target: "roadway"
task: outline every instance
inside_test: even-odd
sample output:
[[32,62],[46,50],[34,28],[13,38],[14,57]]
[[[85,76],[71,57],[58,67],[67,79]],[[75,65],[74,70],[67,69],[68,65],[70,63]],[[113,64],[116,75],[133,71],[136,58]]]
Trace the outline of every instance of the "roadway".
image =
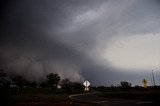
[[123,99],[107,98],[101,97],[96,95],[96,93],[85,93],[87,94],[83,94],[71,95],[70,96],[72,102],[70,102],[74,105],[82,106],[80,105],[87,106],[160,106],[160,105],[155,103],[156,102],[151,101],[135,100]]

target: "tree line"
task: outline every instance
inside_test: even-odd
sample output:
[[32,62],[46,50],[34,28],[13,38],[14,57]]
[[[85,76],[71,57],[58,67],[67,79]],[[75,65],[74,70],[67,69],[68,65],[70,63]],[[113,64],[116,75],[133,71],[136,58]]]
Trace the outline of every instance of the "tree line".
[[81,83],[77,82],[73,82],[68,79],[60,79],[62,78],[58,75],[60,74],[55,73],[51,73],[46,75],[46,80],[44,80],[40,82],[33,81],[29,81],[22,76],[21,75],[17,75],[10,77],[1,69],[0,72],[0,88],[19,87],[17,88],[51,88],[52,90],[55,89],[60,88],[66,90],[67,92],[71,92],[73,90],[83,90],[84,86]]
[[[61,79],[61,77],[56,73],[50,73],[46,75],[46,80],[45,80],[38,82],[34,81],[30,81],[26,80],[23,76],[19,75],[16,75],[11,77],[6,74],[1,68],[0,71],[0,88],[6,88],[13,87],[17,87],[18,89],[23,88],[51,88],[53,90],[59,88],[60,88],[66,91],[67,92],[79,91],[83,91],[84,90],[84,86],[79,82],[73,82],[68,79]],[[141,86],[137,86],[133,87],[130,85],[132,84],[126,81],[121,81],[119,85],[117,86],[112,86],[108,87],[104,86],[97,86],[99,87],[90,86],[90,90],[108,91],[123,91],[128,92],[132,90],[140,90],[155,89],[159,89],[160,87],[160,86],[149,86],[146,88],[145,88]]]
[[[22,87],[31,88],[38,88],[36,87],[43,88],[51,88],[53,91],[53,89],[57,89],[59,86],[62,90],[63,89],[68,92],[71,92],[75,90],[80,91],[80,90],[84,90],[84,85],[83,87],[82,83],[76,82],[72,82],[68,79],[61,79],[59,75],[56,73],[51,73],[47,75],[46,76],[46,80],[40,82],[30,81],[26,80],[23,76],[19,75],[14,76],[11,78],[8,77],[6,73],[3,72],[3,70],[0,70],[0,88],[7,88],[12,86],[13,87],[15,86],[19,88],[24,88]],[[119,88],[123,91],[129,91],[131,88],[131,83],[130,83],[126,81],[122,81],[120,82],[120,86]],[[90,89],[93,90],[106,90],[104,89],[108,88],[103,86],[95,87],[90,86]],[[109,87],[112,91],[116,91],[118,87],[112,86],[110,87]]]

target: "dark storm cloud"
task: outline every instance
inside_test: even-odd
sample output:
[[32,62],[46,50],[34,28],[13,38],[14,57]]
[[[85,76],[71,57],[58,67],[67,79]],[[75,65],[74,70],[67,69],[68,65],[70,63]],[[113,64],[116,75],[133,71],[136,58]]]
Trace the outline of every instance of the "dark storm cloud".
[[[126,74],[115,71],[117,68],[111,67],[109,62],[103,58],[105,47],[111,45],[108,43],[112,42],[112,37],[121,36],[119,37],[129,36],[134,34],[155,33],[159,33],[159,29],[158,26],[160,26],[159,19],[160,15],[158,11],[159,9],[159,5],[158,1],[150,1],[148,0],[144,1],[126,0],[122,1],[100,0],[31,0],[15,0],[11,1],[7,0],[1,2],[1,6],[0,14],[1,12],[0,29],[1,27],[0,36],[0,64],[3,69],[9,73],[16,74],[20,74],[25,76],[29,79],[37,80],[44,77],[48,73],[53,72],[57,72],[64,78],[69,78],[72,80],[83,80],[83,78],[88,79],[94,84],[109,84],[117,82],[123,79]],[[134,80],[135,77],[129,77]],[[129,79],[127,76],[125,80]],[[138,74],[134,73],[135,76]]]
[[[75,14],[72,14],[76,11],[79,12],[84,11],[89,8],[96,8],[97,4],[93,2],[88,1],[84,2],[70,1],[71,2],[62,1],[56,0],[58,1],[10,1],[2,3],[2,7],[3,11],[1,13],[2,17],[1,22],[2,20],[1,29],[1,52],[0,50],[1,56],[1,67],[8,71],[10,73],[15,74],[13,73],[25,75],[27,78],[36,80],[44,76],[50,72],[58,72],[63,78],[68,77],[74,80],[80,80],[84,78],[80,75],[81,69],[87,65],[91,64],[91,60],[85,54],[78,51],[70,45],[62,44],[61,39],[65,40],[65,35],[57,35],[57,30],[62,28],[67,25],[67,24]],[[51,37],[48,35],[48,30],[53,30]],[[60,41],[56,37],[61,36]],[[82,10],[77,9],[82,7]]]

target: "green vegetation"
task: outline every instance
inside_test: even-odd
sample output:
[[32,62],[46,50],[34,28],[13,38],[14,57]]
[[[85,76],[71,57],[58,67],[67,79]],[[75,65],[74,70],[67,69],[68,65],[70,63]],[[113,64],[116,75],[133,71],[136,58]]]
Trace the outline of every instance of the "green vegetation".
[[19,91],[18,93],[16,88],[12,88],[2,89],[1,87],[0,92],[0,97],[1,103],[8,104],[24,103],[33,102],[42,102],[53,103],[64,102],[68,102],[69,100],[68,96],[71,94],[64,93],[64,91],[62,90],[51,90],[48,88],[21,88],[20,93]]
[[120,89],[121,87],[122,91],[127,91],[128,92],[131,88],[131,83],[130,83],[126,81],[121,81],[120,84],[121,84]]
[[131,84],[129,82],[125,81],[121,81],[120,83],[121,84],[117,86],[105,87],[106,86],[93,87],[91,88],[95,91],[100,91],[96,94],[99,96],[101,96],[107,98],[125,99],[138,100],[148,100],[155,101],[157,103],[160,99],[160,86],[148,86],[147,88],[141,87],[143,86],[138,86],[138,85],[134,87],[131,87]]
[[[55,105],[55,103],[63,103],[63,105],[69,105],[70,101],[68,97],[72,94],[83,93],[84,93],[84,87],[81,83],[77,82],[73,82],[68,79],[61,79],[59,75],[56,73],[51,73],[47,75],[46,74],[46,79],[40,82],[30,81],[26,80],[22,75],[9,76],[1,70],[0,71],[0,105],[12,104],[16,104],[14,105],[17,106],[17,103],[23,103],[21,104],[30,103],[37,103],[41,102],[41,106],[43,101],[43,103],[48,103],[43,105],[47,105],[49,103],[52,103],[52,105]],[[140,99],[147,100],[154,100],[159,101],[160,97],[160,86],[150,86],[146,88],[139,86],[131,87],[131,83],[122,80],[118,86],[114,86],[106,87],[105,86],[93,87],[90,86],[90,91],[92,92],[93,91],[98,92],[96,91],[100,92],[96,95],[101,96],[108,98],[128,99],[137,100],[142,100]]]
[[4,70],[0,69],[0,88],[8,88],[9,87],[11,83],[7,78],[7,74],[2,71]]
[[106,87],[102,86],[97,88],[97,92],[98,91],[100,92],[96,94],[99,96],[100,96],[108,98],[126,99],[137,100],[149,100],[156,101],[156,102],[160,100],[160,86],[150,86],[146,88],[139,86],[131,87],[130,84],[125,82],[125,83],[122,84],[122,82],[120,86],[116,86]]
[[[61,80],[60,76],[56,73],[51,73],[47,75],[46,76],[45,80],[36,82],[34,81],[29,81],[22,76],[20,75],[9,76],[1,70],[0,71],[0,106],[7,105],[11,105],[15,104],[15,106],[16,106],[20,103],[22,103],[22,105],[28,103],[39,103],[39,101],[41,106],[43,102],[44,103],[46,103],[42,105],[55,105],[55,103],[60,103],[60,105],[65,104],[63,105],[68,105],[69,103],[69,95],[77,93],[82,93],[84,88],[83,85],[78,82],[71,82],[68,78],[67,80],[65,79]],[[59,89],[58,87],[59,85]],[[68,82],[65,82],[66,81]]]
[[160,98],[160,92],[100,92],[102,93],[98,93],[97,95],[102,96],[107,98],[111,98],[124,99],[140,100],[155,100],[159,98]]
[[49,73],[51,74],[47,75],[47,82],[48,86],[52,88],[52,89],[56,89],[58,84],[60,80],[60,76],[57,74]]
[[61,86],[63,90],[67,93],[80,93],[84,91],[84,86],[80,83],[76,82],[72,82],[68,79],[63,79],[61,82]]

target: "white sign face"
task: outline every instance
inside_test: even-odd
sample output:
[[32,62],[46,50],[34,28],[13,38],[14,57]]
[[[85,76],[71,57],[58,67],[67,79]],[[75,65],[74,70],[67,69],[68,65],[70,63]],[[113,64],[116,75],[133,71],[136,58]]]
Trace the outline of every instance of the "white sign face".
[[84,86],[88,87],[90,84],[90,82],[86,80],[83,84]]

